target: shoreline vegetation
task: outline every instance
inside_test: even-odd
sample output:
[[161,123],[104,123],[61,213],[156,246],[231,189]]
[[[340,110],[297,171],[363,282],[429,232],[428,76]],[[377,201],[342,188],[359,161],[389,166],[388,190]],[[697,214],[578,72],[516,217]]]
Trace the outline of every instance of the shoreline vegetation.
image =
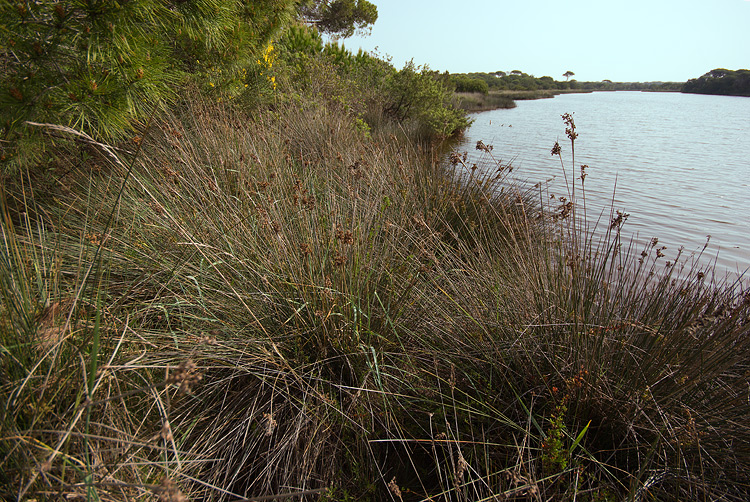
[[516,100],[544,99],[567,93],[584,93],[622,90],[656,92],[681,92],[683,83],[671,82],[614,82],[607,80],[599,82],[580,82],[574,79],[570,80],[574,73],[569,71],[565,73],[566,81],[557,81],[548,76],[538,78],[518,70],[509,72],[499,71],[492,73],[444,74],[437,76],[449,83],[455,90],[456,106],[470,113],[500,109],[514,108]]
[[[750,291],[743,282],[723,279],[691,255],[667,260],[657,238],[641,248],[621,237],[628,215],[612,207],[607,235],[596,243],[588,237],[583,192],[587,169],[576,164],[577,125],[568,113],[560,123],[567,139],[551,149],[569,183],[568,193],[550,202],[532,190],[506,184],[511,166],[495,160],[492,147],[478,141],[481,168],[444,144],[470,124],[446,77],[410,63],[400,70],[380,58],[324,42],[301,16],[305,13],[344,31],[353,27],[312,1],[301,14],[293,0],[254,0],[248,9],[224,12],[223,27],[181,2],[162,25],[152,24],[155,3],[133,0],[98,10],[94,24],[81,2],[15,4],[0,11],[14,39],[2,45],[4,120],[0,201],[0,498],[11,500],[131,500],[480,501],[747,500],[750,493],[750,400]],[[122,53],[120,30],[132,29],[130,52]],[[40,26],[59,31],[42,47]],[[244,60],[230,35],[244,35]],[[238,34],[239,19],[254,29]]]
[[517,107],[515,101],[520,100],[531,100],[552,98],[560,94],[579,93],[590,93],[595,91],[590,90],[576,89],[568,89],[566,90],[520,90],[516,91],[508,90],[490,91],[486,93],[476,92],[456,92],[456,106],[470,113],[500,109],[509,109]]
[[[515,108],[515,100],[543,99],[566,93],[582,93],[615,91],[676,92],[736,96],[750,96],[750,70],[737,70],[715,69],[696,79],[691,79],[687,82],[614,82],[606,80],[600,82],[556,81],[549,77],[537,78],[517,70],[509,73],[501,71],[493,73],[444,74],[440,77],[447,80],[455,87],[455,96],[456,106],[470,113],[500,109]],[[567,73],[572,76],[572,72]]]

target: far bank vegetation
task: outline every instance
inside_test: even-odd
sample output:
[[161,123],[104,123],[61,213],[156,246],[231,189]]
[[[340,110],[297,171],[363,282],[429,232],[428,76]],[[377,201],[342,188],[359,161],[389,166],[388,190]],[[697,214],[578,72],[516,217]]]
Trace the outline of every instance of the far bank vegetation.
[[575,74],[569,71],[562,75],[568,77],[565,81],[556,80],[549,76],[536,77],[518,70],[508,72],[500,71],[488,73],[450,74],[446,72],[439,76],[455,88],[458,106],[470,112],[482,111],[499,108],[515,108],[515,100],[550,98],[563,93],[574,93],[598,91],[634,90],[643,91],[665,91],[676,92],[682,88],[682,83],[662,82],[615,82],[608,80],[597,82],[583,82],[568,79]]

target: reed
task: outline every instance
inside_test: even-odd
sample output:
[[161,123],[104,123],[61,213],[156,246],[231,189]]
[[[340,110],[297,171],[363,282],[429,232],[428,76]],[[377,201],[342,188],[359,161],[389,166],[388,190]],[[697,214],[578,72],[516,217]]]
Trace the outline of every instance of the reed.
[[509,109],[517,107],[513,97],[500,93],[456,92],[455,97],[457,103],[457,107],[471,113],[475,112],[499,109]]
[[397,128],[362,131],[346,111],[318,99],[279,101],[269,110],[251,114],[189,94],[180,109],[141,130],[140,150],[130,153],[61,141],[47,170],[29,169],[3,184],[1,262],[2,415],[0,419],[0,485],[6,498],[117,500],[267,500],[285,498],[332,500],[621,500],[747,499],[750,467],[747,385],[750,295],[741,281],[728,282],[684,260],[665,263],[655,242],[642,249],[621,239],[623,217],[614,211],[605,237],[590,237],[582,213],[584,179],[571,174],[570,207],[545,207],[538,194],[507,183],[505,175],[512,167],[494,158],[491,147],[480,142],[478,166],[457,151],[445,162],[431,161],[427,147],[395,135]]

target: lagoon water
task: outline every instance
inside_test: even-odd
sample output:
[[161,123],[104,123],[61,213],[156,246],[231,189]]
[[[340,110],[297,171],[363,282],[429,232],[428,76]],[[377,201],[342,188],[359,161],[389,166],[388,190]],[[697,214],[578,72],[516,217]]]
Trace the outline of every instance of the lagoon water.
[[[668,249],[664,251],[667,260],[676,258],[679,248],[684,247],[682,258],[699,255],[710,235],[709,243],[699,261],[707,265],[715,261],[717,274],[735,276],[750,267],[750,98],[669,93],[623,92],[600,92],[588,94],[566,94],[550,99],[518,101],[515,109],[484,112],[472,115],[474,121],[458,150],[465,151],[482,167],[481,153],[474,148],[478,139],[493,147],[493,157],[513,164],[512,179],[531,185],[542,182],[542,197],[567,196],[560,159],[549,154],[555,141],[559,141],[568,177],[580,177],[580,164],[588,165],[585,185],[588,220],[595,221],[603,212],[603,221],[608,225],[610,208],[631,214],[622,230],[624,236],[633,236],[641,245],[656,237]],[[572,112],[579,135],[575,145],[575,170],[571,163],[571,148],[561,116]],[[580,178],[576,190],[580,194]]]

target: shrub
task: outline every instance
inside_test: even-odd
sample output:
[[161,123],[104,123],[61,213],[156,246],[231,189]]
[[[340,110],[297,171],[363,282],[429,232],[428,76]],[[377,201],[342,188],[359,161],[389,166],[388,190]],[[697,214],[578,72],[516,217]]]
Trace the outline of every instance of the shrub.
[[[429,140],[443,139],[456,134],[468,126],[469,122],[463,110],[453,106],[453,94],[442,81],[425,68],[417,68],[411,61],[400,71],[395,70],[390,63],[360,50],[356,55],[339,44],[331,43],[324,45],[316,31],[302,27],[295,27],[284,35],[280,44],[283,49],[283,58],[289,66],[288,86],[306,89],[318,87],[316,91],[343,104],[362,119],[373,123],[389,120],[408,125],[416,137]],[[325,89],[319,87],[326,82]]]
[[385,111],[400,122],[415,121],[422,130],[424,135],[440,138],[447,138],[468,126],[469,122],[463,111],[455,108],[451,105],[452,92],[448,89],[425,68],[416,67],[411,60],[399,71],[391,75],[386,83],[387,97]]
[[489,86],[486,81],[478,78],[474,78],[464,75],[451,75],[450,80],[454,87],[456,92],[460,92],[471,93],[476,92],[486,94],[489,92]]

